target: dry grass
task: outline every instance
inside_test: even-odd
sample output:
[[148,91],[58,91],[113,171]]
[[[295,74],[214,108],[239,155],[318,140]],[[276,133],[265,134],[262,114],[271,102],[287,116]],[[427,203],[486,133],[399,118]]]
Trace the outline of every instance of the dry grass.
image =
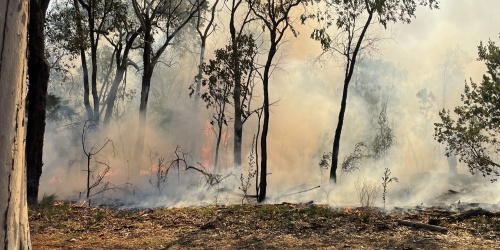
[[[56,202],[54,205],[43,205],[30,208],[29,215],[33,248],[38,249],[338,249],[343,248],[362,249],[496,249],[500,240],[500,219],[498,215],[486,217],[475,217],[462,221],[457,220],[453,213],[444,211],[414,211],[382,213],[374,209],[362,208],[331,209],[327,206],[287,204],[273,205],[244,205],[197,207],[168,209],[120,210],[105,208],[88,208]],[[450,229],[447,235],[438,233],[398,226],[396,219],[406,219],[425,223],[431,220]]]

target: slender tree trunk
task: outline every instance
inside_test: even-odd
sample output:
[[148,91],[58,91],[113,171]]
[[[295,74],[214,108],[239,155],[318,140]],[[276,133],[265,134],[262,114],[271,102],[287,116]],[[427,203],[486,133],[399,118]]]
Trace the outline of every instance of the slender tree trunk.
[[241,78],[240,61],[240,57],[238,47],[238,36],[241,34],[237,34],[235,24],[235,14],[237,6],[234,0],[233,0],[233,4],[230,21],[231,49],[232,47],[232,61],[234,68],[234,87],[233,91],[234,109],[234,143],[233,141],[234,166],[237,168],[241,168],[242,135],[243,125],[242,116],[241,93]]
[[84,95],[84,105],[86,109],[87,113],[87,116],[88,120],[93,120],[94,115],[93,112],[92,108],[90,104],[89,97],[90,92],[89,81],[88,70],[85,51],[82,47],[80,50],[80,53],[83,73]]
[[153,70],[152,66],[144,69],[144,74],[142,80],[142,85],[140,106],[139,113],[139,122],[137,135],[136,140],[136,146],[134,155],[134,159],[136,167],[140,169],[142,162],[142,156],[144,144],[145,136],[147,112],[147,108],[150,86]]
[[[220,145],[222,137],[222,129],[225,123],[221,122],[221,118],[219,118],[218,122],[217,120],[218,125],[218,129],[216,145],[215,151],[214,168],[214,173],[217,173],[218,161],[219,157],[219,153]],[[223,110],[222,112],[224,112]]]
[[241,92],[242,89],[241,84],[241,75],[239,59],[239,55],[237,45],[235,40],[233,46],[233,59],[235,76],[234,81],[234,90],[233,94],[234,102],[234,146],[233,144],[234,150],[234,166],[237,168],[241,168],[242,137],[243,124],[242,117]]
[[80,48],[81,65],[83,73],[84,95],[84,104],[87,114],[88,121],[93,119],[93,111],[89,99],[90,90],[89,85],[89,79],[87,62],[86,58],[85,49],[83,46],[83,42],[84,38],[81,16],[78,0],[72,0],[76,11],[76,27],[78,36],[81,41]]
[[194,95],[194,108],[197,109],[198,107],[198,103],[200,98],[199,93],[200,93],[202,76],[203,72],[202,67],[204,62],[204,58],[206,47],[206,37],[202,37],[201,40],[200,54],[198,68],[198,73],[196,77],[196,83]]
[[0,19],[0,109],[3,115],[0,121],[0,249],[6,250],[31,249],[28,220],[26,189],[25,146],[25,110],[26,66],[26,55],[28,20],[28,0],[0,0],[0,8],[1,12]]
[[43,162],[42,162],[46,112],[46,99],[49,76],[49,65],[45,58],[44,26],[45,22],[45,15],[49,0],[30,0],[30,12],[29,33],[29,47],[28,74],[29,78],[28,103],[28,119],[26,141],[27,184],[27,195],[29,204],[37,204],[38,198],[39,179],[42,173]]
[[[270,48],[267,61],[264,69],[263,82],[264,103],[263,108],[264,117],[263,122],[261,140],[261,145],[260,184],[258,198],[258,202],[262,202],[266,199],[267,185],[267,138],[269,127],[269,87],[268,89],[269,84],[270,70],[272,63],[273,58],[276,53],[277,49],[277,45],[272,42]],[[271,41],[276,41],[275,35],[271,34]]]
[[[88,22],[92,25],[90,26],[91,46],[91,64],[92,68],[91,79],[91,89],[93,100],[93,120],[97,126],[99,124],[100,116],[100,112],[99,108],[100,102],[98,93],[97,88],[97,52],[98,42],[94,36],[95,32],[94,31],[94,18],[90,18],[92,19]],[[91,7],[92,5],[93,7],[93,1],[92,3]]]
[[370,24],[373,16],[374,10],[368,10],[369,15],[365,23],[362,31],[360,35],[357,39],[356,45],[352,54],[352,58],[350,55],[350,48],[353,42],[352,37],[350,39],[347,46],[348,50],[344,56],[346,56],[347,62],[345,73],[345,77],[344,81],[343,92],[340,111],[332,149],[332,162],[330,172],[330,182],[336,183],[337,179],[337,173],[339,154],[340,141],[344,118],[346,107],[347,99],[348,87],[353,75],[358,53],[359,53],[363,39]]
[[126,42],[125,47],[123,50],[123,54],[122,56],[121,51],[122,53],[121,42],[118,48],[116,54],[116,67],[115,77],[111,86],[106,102],[106,109],[104,118],[103,123],[104,127],[107,128],[110,122],[114,108],[119,86],[123,79],[129,63],[128,56],[134,42],[137,37],[142,30],[142,28],[140,28],[130,36],[130,37]]
[[97,88],[97,54],[98,40],[99,38],[95,30],[95,14],[96,0],[89,0],[87,4],[84,8],[86,9],[88,18],[89,26],[89,32],[91,55],[91,66],[92,70],[91,75],[91,90],[93,101],[93,121],[95,125],[99,125],[100,113],[99,107],[100,103]]
[[108,95],[106,106],[105,117],[104,115],[103,123],[104,127],[108,127],[113,112],[114,106],[116,99],[119,86],[123,78],[126,68],[120,67],[119,66],[116,70],[115,77],[112,84],[109,92]]
[[154,68],[155,65],[151,62],[152,45],[153,41],[153,37],[151,33],[151,23],[149,19],[145,19],[144,38],[143,62],[144,66],[142,80],[141,94],[139,114],[139,119],[138,130],[136,140],[136,146],[134,156],[134,161],[137,169],[140,169],[142,160],[142,156],[144,144],[145,136],[146,123],[147,107],[149,95],[151,80]]
[[335,133],[332,152],[332,161],[330,173],[330,181],[334,183],[338,182],[337,181],[337,176],[336,171],[337,173],[338,160],[340,141],[343,124],[346,107],[347,99],[348,88],[350,80],[351,79],[345,79],[343,92],[340,111],[339,114],[337,127]]

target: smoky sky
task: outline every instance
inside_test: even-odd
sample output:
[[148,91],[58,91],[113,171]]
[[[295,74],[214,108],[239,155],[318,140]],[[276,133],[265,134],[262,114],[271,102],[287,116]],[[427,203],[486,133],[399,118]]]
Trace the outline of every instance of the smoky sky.
[[[395,175],[420,172],[445,173],[448,167],[442,146],[433,140],[432,124],[439,121],[438,110],[444,107],[450,109],[459,104],[465,81],[471,78],[477,83],[485,72],[484,63],[476,61],[478,42],[499,41],[500,25],[500,0],[445,0],[440,2],[440,8],[431,10],[426,7],[418,7],[415,18],[410,24],[390,23],[385,30],[376,25],[371,28],[370,34],[385,37],[369,56],[393,67],[404,74],[391,83],[391,93],[386,98],[388,109],[388,117],[398,139],[398,145],[385,162],[367,162],[366,169],[350,179],[374,176],[378,182],[385,166],[389,166]],[[270,102],[277,102],[271,107],[270,126],[268,139],[269,185],[270,196],[275,197],[300,188],[312,187],[324,182],[318,164],[323,153],[331,150],[341,97],[343,76],[342,59],[333,57],[327,62],[318,62],[317,58],[321,51],[319,44],[309,38],[312,26],[295,24],[300,35],[296,38],[289,35],[277,54],[276,67],[270,80]],[[169,120],[166,124],[150,124],[146,137],[146,143],[164,156],[170,156],[177,145],[190,145],[188,137],[201,138],[205,132],[185,130],[187,124],[203,124],[199,128],[203,129],[205,122],[212,115],[206,110],[193,118],[187,88],[193,81],[196,70],[196,56],[187,56],[167,70],[156,70],[152,85],[152,91],[176,91],[165,96],[152,97],[148,113],[150,121]],[[374,124],[369,120],[376,115],[364,99],[350,91],[340,149],[341,160],[352,151],[355,144],[361,141],[369,141],[373,138]],[[61,135],[49,131],[44,150],[45,169],[42,178],[42,192],[56,192],[62,183],[58,183],[53,180],[55,174],[61,179],[75,176],[82,185],[81,170],[63,170],[70,155],[82,156],[77,145],[71,152],[62,152]],[[126,106],[129,115],[123,128],[127,136],[115,141],[127,146],[115,162],[113,171],[125,173],[126,157],[133,149],[138,102],[137,98]],[[426,88],[436,96],[436,106],[428,121],[421,114],[417,91]],[[257,132],[257,121],[255,117],[248,120],[244,128],[243,151],[243,161],[246,165],[253,135]],[[206,59],[213,59],[213,51],[227,43],[223,24],[215,37],[209,38]],[[140,93],[140,74],[128,74],[130,86]],[[172,110],[168,119],[155,117],[154,106],[162,106],[159,110]],[[444,78],[447,59],[453,63],[460,61],[458,68]],[[229,155],[224,164],[230,165],[232,150],[229,145],[224,145],[224,156]],[[352,197],[354,185],[349,185],[343,188],[347,195]],[[256,104],[262,97],[262,86],[257,85]],[[468,174],[467,168],[461,164],[458,172]],[[432,193],[432,189],[425,189],[421,197]],[[80,185],[69,190],[74,193],[82,189]],[[228,124],[227,131],[232,131],[232,123]],[[342,199],[337,197],[334,202],[343,203]],[[401,187],[413,183],[401,183]],[[389,84],[383,81],[376,84]],[[76,171],[74,176],[70,171]]]

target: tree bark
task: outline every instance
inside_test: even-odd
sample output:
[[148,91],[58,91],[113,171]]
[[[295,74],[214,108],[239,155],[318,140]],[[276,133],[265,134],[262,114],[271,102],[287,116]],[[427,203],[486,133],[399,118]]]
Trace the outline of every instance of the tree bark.
[[76,27],[78,36],[80,40],[80,49],[79,47],[81,60],[82,65],[81,65],[83,73],[84,95],[84,104],[87,114],[87,119],[92,121],[93,117],[93,110],[91,106],[90,107],[89,94],[90,94],[89,81],[87,62],[86,58],[85,49],[83,45],[84,36],[83,31],[81,16],[78,0],[72,0],[76,11]]
[[123,55],[121,54],[122,50],[121,45],[118,45],[119,47],[116,54],[116,70],[115,77],[111,86],[106,102],[106,108],[105,115],[103,121],[104,127],[107,128],[109,124],[113,111],[116,99],[119,86],[123,79],[125,73],[127,69],[129,62],[128,55],[132,47],[135,40],[139,35],[143,28],[140,28],[134,32],[126,42],[125,47],[123,50]]
[[25,111],[26,55],[28,20],[28,0],[0,0],[0,109],[3,115],[0,121],[0,249],[8,250],[31,249],[31,245],[29,233],[26,193],[25,142]]
[[238,7],[241,1],[235,2],[237,1],[233,0],[230,21],[231,48],[232,50],[232,62],[234,69],[234,87],[233,91],[234,115],[234,137],[233,146],[234,162],[234,166],[239,169],[241,168],[242,134],[243,125],[242,116],[241,93],[241,78],[240,61],[240,57],[238,47],[238,39],[241,34],[236,32],[235,21],[235,15]]
[[[330,182],[335,183],[337,182],[337,176],[336,172],[338,167],[338,163],[340,142],[341,135],[346,107],[348,90],[349,84],[352,78],[354,71],[355,64],[357,59],[357,56],[361,48],[361,45],[364,37],[373,17],[374,10],[367,9],[369,15],[365,23],[362,31],[356,43],[356,45],[351,58],[349,49],[348,50],[345,55],[347,58],[347,62],[344,81],[343,92],[340,111],[332,149],[332,160],[330,172]],[[350,48],[353,41],[351,36],[347,46]]]
[[46,11],[50,0],[30,0],[30,8],[29,39],[28,44],[29,48],[28,71],[29,80],[28,101],[28,120],[26,136],[26,153],[27,175],[27,197],[29,204],[37,204],[38,198],[39,179],[42,173],[42,168],[43,164],[42,160],[46,113],[46,100],[49,77],[49,66],[46,60],[45,55],[44,28]]
[[269,90],[269,84],[270,70],[272,63],[273,58],[276,53],[277,49],[277,44],[273,42],[276,41],[276,34],[271,33],[271,41],[272,41],[269,52],[266,64],[264,69],[263,82],[263,88],[264,98],[263,111],[264,115],[262,131],[261,140],[261,160],[260,181],[258,198],[258,202],[262,202],[266,199],[267,185],[267,136],[269,128]]
[[104,128],[108,126],[113,112],[114,106],[116,99],[119,86],[122,80],[126,69],[125,69],[121,67],[117,67],[115,77],[111,86],[108,96],[106,106],[105,116],[104,117],[103,122]]
[[153,37],[151,33],[151,23],[149,19],[145,19],[146,26],[144,29],[144,40],[143,61],[144,67],[142,79],[141,96],[140,102],[139,117],[139,122],[137,135],[136,140],[136,146],[134,154],[134,161],[137,169],[140,169],[142,160],[142,154],[144,145],[146,124],[147,107],[152,76],[155,64],[151,60]]

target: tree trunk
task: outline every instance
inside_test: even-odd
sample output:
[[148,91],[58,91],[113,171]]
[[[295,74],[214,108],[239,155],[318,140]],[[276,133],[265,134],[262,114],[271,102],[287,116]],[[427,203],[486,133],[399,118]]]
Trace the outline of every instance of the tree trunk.
[[111,118],[115,103],[119,86],[123,78],[126,68],[118,67],[116,70],[115,78],[114,79],[109,92],[106,105],[106,109],[104,118],[103,123],[104,127],[108,127]]
[[139,119],[138,130],[136,140],[136,146],[134,154],[134,162],[137,169],[141,169],[142,156],[144,144],[145,136],[147,108],[151,80],[155,64],[151,62],[152,45],[153,41],[153,37],[151,33],[151,23],[149,19],[145,20],[144,36],[144,40],[143,61],[144,66],[142,80],[141,94],[139,114]]
[[23,249],[31,249],[31,245],[29,233],[26,193],[25,144],[25,100],[24,102],[26,83],[26,54],[28,22],[28,0],[0,0],[0,9],[2,13],[0,17],[0,63],[0,108],[2,115],[0,123],[0,249],[12,250]]
[[28,120],[26,138],[27,187],[28,204],[37,204],[38,198],[39,179],[42,173],[42,168],[43,144],[45,128],[46,108],[46,99],[49,76],[49,65],[45,58],[44,27],[46,10],[48,6],[49,0],[30,0],[30,12],[29,33],[29,49],[28,72],[29,79],[28,102]]
[[[332,149],[332,162],[330,172],[330,182],[336,183],[337,179],[337,175],[336,173],[338,166],[339,149],[340,145],[340,141],[344,118],[346,107],[347,99],[348,87],[353,75],[358,53],[360,51],[362,42],[373,17],[374,10],[368,10],[369,15],[364,25],[361,33],[356,42],[356,47],[355,47],[351,58],[349,49],[345,55],[347,60],[344,82],[343,92],[340,111]],[[352,37],[348,42],[347,47],[350,48],[353,42]]]
[[241,168],[242,134],[243,125],[242,116],[241,93],[242,88],[241,87],[241,75],[238,50],[236,40],[234,40],[232,47],[233,53],[234,75],[234,90],[233,94],[234,104],[234,146],[233,144],[234,150],[234,166],[237,168]]
[[[267,185],[267,136],[269,128],[269,90],[268,86],[269,84],[270,70],[272,63],[273,58],[277,50],[277,44],[272,43],[269,52],[267,61],[264,69],[263,82],[263,86],[264,100],[263,109],[264,115],[262,131],[261,140],[261,160],[260,181],[258,198],[258,202],[262,202],[266,199]],[[271,34],[271,41],[276,41],[276,37]]]
[[120,45],[116,54],[116,70],[115,77],[111,86],[106,102],[106,107],[105,116],[103,122],[105,128],[107,128],[110,122],[112,115],[116,99],[119,86],[123,79],[125,73],[127,69],[129,61],[127,56],[132,48],[134,42],[142,28],[133,33],[130,37],[126,42],[125,47],[123,50],[123,55],[121,55],[122,50]]
[[200,97],[199,95],[201,87],[202,76],[203,72],[202,67],[204,62],[204,58],[206,46],[206,37],[202,37],[201,40],[200,54],[198,68],[198,73],[196,77],[196,83],[194,95],[194,107],[197,111],[198,107],[198,104]]
[[337,181],[337,176],[336,172],[337,172],[338,161],[340,141],[343,124],[346,107],[347,99],[348,88],[350,80],[351,79],[345,79],[344,83],[343,92],[340,111],[339,114],[337,127],[335,133],[332,152],[332,162],[330,172],[330,181],[334,183],[338,182]]
[[[99,107],[100,103],[97,88],[97,54],[98,40],[99,38],[95,36],[94,17],[92,11],[89,11],[90,36],[91,40],[91,65],[92,69],[91,78],[91,89],[93,100],[93,120],[97,126],[99,124],[100,114]],[[89,5],[92,10],[95,6],[95,2],[90,0]]]
[[[81,61],[82,65],[81,65],[83,73],[84,95],[84,104],[87,114],[88,121],[93,119],[93,111],[89,101],[89,92],[90,94],[89,83],[88,70],[86,58],[85,49],[83,46],[83,42],[81,42],[80,47],[80,53]],[[85,39],[84,37],[82,24],[81,21],[81,15],[78,1],[74,0],[73,2],[76,12],[76,26],[78,36],[81,41]]]
[[241,169],[242,133],[243,125],[242,116],[241,93],[241,80],[240,61],[240,57],[238,47],[238,36],[241,34],[237,34],[235,24],[235,17],[237,6],[234,0],[233,0],[232,7],[230,22],[230,28],[232,55],[232,61],[234,68],[234,89],[233,93],[234,113],[234,140],[233,144],[234,164],[235,167]]
[[[216,175],[218,165],[219,153],[220,145],[222,137],[222,129],[224,125],[224,123],[220,120],[224,118],[219,118],[217,122],[218,124],[218,129],[216,145],[215,151],[214,164],[214,169],[213,171]],[[222,116],[224,113],[223,112],[222,110]],[[225,108],[221,109],[224,110],[224,109]]]
[[142,85],[140,105],[139,114],[139,122],[137,135],[136,140],[136,146],[134,156],[135,168],[140,169],[142,162],[142,156],[144,144],[145,136],[147,112],[147,108],[150,86],[153,71],[152,67],[144,68],[144,74],[142,80]]

